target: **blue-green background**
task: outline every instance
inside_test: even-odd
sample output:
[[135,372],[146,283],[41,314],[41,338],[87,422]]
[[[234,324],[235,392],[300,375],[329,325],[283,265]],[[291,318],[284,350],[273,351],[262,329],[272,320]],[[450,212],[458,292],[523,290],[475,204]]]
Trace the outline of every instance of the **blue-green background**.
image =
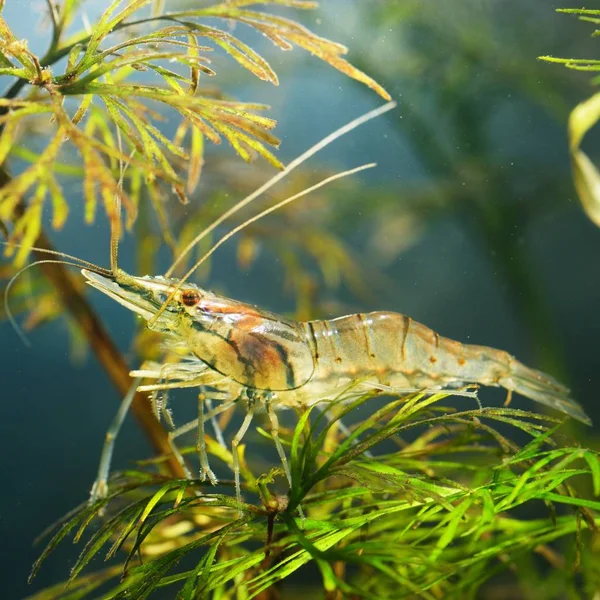
[[[371,298],[358,298],[342,289],[339,300],[355,310],[394,310],[405,313],[449,337],[506,349],[533,365],[556,363],[577,397],[596,421],[599,378],[600,232],[583,214],[570,181],[566,133],[568,110],[595,91],[589,77],[535,61],[540,54],[597,58],[598,42],[588,37],[593,27],[553,12],[559,6],[579,6],[566,0],[423,0],[419,2],[323,0],[322,11],[298,15],[309,28],[351,47],[350,59],[381,81],[400,104],[395,112],[354,132],[328,149],[311,166],[347,169],[363,162],[378,161],[378,169],[362,180],[370,187],[362,202],[340,230],[371,271],[380,270],[391,283],[374,287]],[[51,557],[31,588],[24,581],[39,550],[31,546],[35,535],[86,497],[93,480],[103,435],[120,399],[93,357],[76,366],[69,358],[69,337],[63,322],[57,321],[32,332],[32,348],[24,347],[7,323],[0,323],[0,482],[0,554],[2,598],[19,598],[65,578],[77,550],[66,546]],[[250,35],[281,76],[278,89],[256,81],[229,60],[227,73],[213,81],[245,101],[268,101],[279,124],[276,132],[283,141],[279,156],[286,162],[344,122],[381,103],[373,93],[297,49],[287,54]],[[294,310],[294,298],[282,292],[283,273],[278,258],[267,250],[249,272],[238,271],[231,246],[216,254],[212,282],[233,296],[283,313]],[[57,248],[101,264],[107,263],[108,231],[102,219],[93,227],[83,227],[78,185],[71,182],[72,214],[64,231],[51,233]],[[42,1],[8,0],[3,16],[34,52],[43,52],[48,34]],[[372,236],[380,207],[390,216],[390,198],[397,198],[397,215],[405,215],[404,228],[385,235],[406,239],[406,248],[393,260],[376,262],[366,242]],[[136,358],[129,350],[134,320],[120,307],[93,293],[90,299],[133,365]],[[116,466],[147,455],[149,449],[134,422],[128,421],[117,447]],[[488,240],[490,228],[481,221],[488,212],[485,206],[517,213],[513,228],[491,227],[498,237]],[[447,181],[451,189],[442,207],[428,208],[417,199]],[[524,279],[507,277],[512,261],[527,264]],[[122,246],[122,266],[132,268],[132,245],[127,239]],[[532,334],[526,306],[540,317],[541,333]],[[107,2],[84,3],[91,19]],[[527,289],[532,287],[541,301],[532,310]],[[382,5],[390,10],[386,21],[373,16]],[[482,175],[476,191],[459,189],[474,185],[474,173]],[[482,401],[499,402],[498,395],[483,393]],[[331,202],[343,205],[344,197],[332,193]],[[586,147],[594,158],[592,133]],[[174,416],[193,411],[192,403]],[[519,406],[532,407],[529,402],[518,398]],[[593,435],[581,428],[579,436]],[[239,26],[234,33],[248,35]]]

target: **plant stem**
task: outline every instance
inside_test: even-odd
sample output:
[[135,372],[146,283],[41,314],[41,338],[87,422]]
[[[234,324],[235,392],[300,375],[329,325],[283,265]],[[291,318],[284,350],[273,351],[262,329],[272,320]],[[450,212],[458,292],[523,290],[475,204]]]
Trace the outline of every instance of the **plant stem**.
[[53,0],[45,0],[48,7],[48,11],[52,22],[52,26],[53,30],[51,43],[50,46],[50,51],[53,51],[57,46],[59,42],[61,34],[61,30],[60,21],[57,14],[56,8],[53,4]]

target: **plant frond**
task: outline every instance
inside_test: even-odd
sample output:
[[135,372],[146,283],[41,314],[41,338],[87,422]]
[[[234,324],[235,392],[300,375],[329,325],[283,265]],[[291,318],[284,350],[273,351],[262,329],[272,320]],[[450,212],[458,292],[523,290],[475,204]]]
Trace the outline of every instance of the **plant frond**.
[[[342,58],[349,50],[341,44],[319,37],[308,29],[292,20],[282,17],[258,11],[245,10],[241,7],[258,3],[254,2],[227,2],[214,6],[185,12],[186,15],[204,16],[225,18],[245,24],[260,32],[273,42],[277,47],[283,50],[291,50],[294,45],[301,47],[348,76],[366,85],[387,100],[392,99],[384,88],[367,75]],[[314,3],[299,3],[277,2],[279,4],[304,8],[314,8]],[[180,18],[184,17],[184,13],[172,13],[173,17]],[[267,2],[263,4],[274,4],[274,2]]]
[[[358,597],[387,597],[391,589],[398,598],[418,596],[433,599],[456,588],[474,591],[486,578],[481,574],[507,567],[500,558],[508,554],[514,559],[558,540],[572,538],[600,525],[600,501],[578,496],[568,482],[586,476],[598,487],[598,453],[557,444],[552,438],[559,426],[549,428],[540,416],[509,408],[457,411],[442,406],[445,395],[425,396],[418,394],[393,400],[358,424],[347,438],[340,437],[335,423],[363,407],[372,397],[360,397],[350,404],[331,404],[329,420],[307,409],[287,438],[293,482],[288,502],[280,502],[269,488],[277,483],[273,473],[262,476],[253,484],[247,475],[248,490],[260,490],[261,502],[244,504],[244,518],[238,518],[234,498],[213,492],[198,481],[166,479],[151,472],[132,471],[115,480],[111,497],[100,505],[114,514],[92,534],[75,566],[70,585],[78,589],[90,580],[80,573],[106,547],[110,558],[121,549],[127,552],[126,576],[107,593],[106,598],[145,598],[159,588],[179,589],[180,598],[227,597],[234,592],[252,598],[312,562],[319,566],[324,586],[354,593]],[[60,528],[42,559],[75,527],[83,534],[100,507],[84,507]],[[506,423],[530,433],[530,441],[521,449],[505,435],[489,433],[496,423]],[[362,454],[401,434],[406,441],[414,431],[410,442],[399,450],[368,459]],[[515,511],[524,505],[541,502],[557,507],[558,514],[530,517]],[[347,564],[357,576],[342,579],[334,574],[333,564]],[[218,443],[210,443],[207,450],[229,463]],[[269,546],[265,544],[267,523],[272,523],[273,536]],[[144,557],[143,564],[129,565],[139,551]],[[294,509],[301,504],[307,518],[297,518]],[[195,567],[177,568],[184,557]],[[579,517],[580,511],[589,511],[584,521]],[[204,490],[202,494],[188,494],[192,489]]]
[[[13,75],[34,87],[28,99],[7,98],[0,100],[0,163],[12,155],[37,159],[0,192],[0,219],[15,224],[10,238],[23,246],[16,259],[18,265],[23,264],[29,247],[41,228],[41,217],[47,197],[51,198],[54,213],[52,225],[61,228],[69,212],[58,177],[65,168],[60,156],[75,149],[81,163],[70,167],[71,174],[82,168],[86,223],[95,220],[98,203],[103,204],[109,220],[114,221],[113,198],[120,195],[129,227],[135,221],[141,195],[146,191],[163,224],[167,221],[158,199],[171,190],[185,203],[199,180],[206,139],[218,145],[225,138],[240,157],[248,162],[259,156],[278,169],[284,166],[268,147],[278,148],[279,140],[271,133],[276,121],[260,114],[268,106],[224,100],[202,91],[200,78],[216,74],[209,59],[214,47],[221,48],[242,67],[261,79],[278,85],[278,77],[265,58],[231,32],[205,23],[204,19],[222,19],[247,25],[267,36],[280,48],[302,47],[349,76],[365,84],[384,97],[389,97],[380,85],[341,58],[347,51],[344,46],[320,37],[290,19],[246,8],[257,4],[312,10],[317,4],[292,0],[222,2],[207,7],[173,12],[154,10],[149,17],[146,11],[152,0],[113,1],[91,28],[91,34],[63,40],[64,31],[80,7],[80,0],[68,0],[52,12],[53,36],[48,54],[40,59],[29,51],[25,43],[16,39],[6,21],[0,16],[0,74]],[[30,119],[48,115],[52,141],[42,152],[22,147],[21,131]],[[174,113],[190,128],[189,149],[170,141],[158,125],[165,117],[151,106]],[[136,73],[151,72],[159,84],[133,82]],[[63,73],[54,73],[48,68],[65,56],[66,64]],[[124,186],[119,185],[120,165],[128,165]],[[131,37],[117,39],[116,35],[129,29],[136,31]],[[22,215],[15,212],[30,199]],[[174,168],[178,158],[184,170]]]
[[[590,158],[580,148],[581,142],[588,131],[595,126],[600,118],[600,94],[596,93],[590,98],[580,103],[573,109],[569,117],[569,143],[574,184],[582,206],[588,217],[594,224],[600,227],[600,173]],[[548,56],[540,56],[540,60],[551,63],[558,63],[569,69],[577,71],[595,72],[600,71],[600,61],[596,59],[571,59]],[[594,18],[593,15],[600,15],[600,11],[593,9],[556,9],[560,12],[578,15],[580,20],[600,24],[600,19]],[[598,35],[598,31],[594,31],[593,35]]]

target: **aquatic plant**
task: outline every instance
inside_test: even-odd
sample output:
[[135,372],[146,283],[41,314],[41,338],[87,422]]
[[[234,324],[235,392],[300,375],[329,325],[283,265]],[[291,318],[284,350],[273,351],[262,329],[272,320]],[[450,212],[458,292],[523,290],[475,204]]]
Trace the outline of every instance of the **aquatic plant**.
[[[581,203],[590,220],[600,227],[600,173],[590,158],[581,148],[582,142],[588,131],[594,127],[600,118],[600,93],[596,93],[577,105],[570,113],[568,126],[569,142],[569,149],[571,154],[574,183]],[[551,56],[540,56],[540,60],[564,65],[568,69],[593,73],[600,70],[600,60],[596,59],[576,58],[563,58]],[[558,12],[576,15],[582,21],[600,26],[600,9],[557,9]],[[592,36],[600,36],[600,30],[593,31]],[[599,77],[595,77],[591,82],[597,85]]]
[[[340,434],[340,419],[354,413],[373,399],[365,396],[346,406],[332,404],[330,420],[314,410],[304,411],[295,428],[284,433],[294,482],[288,494],[282,496],[280,484],[286,482],[280,467],[256,477],[246,458],[242,469],[248,501],[240,518],[233,494],[219,493],[197,480],[177,480],[147,468],[114,475],[109,497],[91,506],[82,505],[62,523],[32,571],[33,576],[56,546],[73,533],[76,541],[89,536],[68,581],[33,596],[36,600],[55,598],[146,598],[154,591],[166,588],[170,598],[272,598],[293,596],[294,585],[286,586],[285,579],[312,563],[315,582],[303,593],[328,598],[474,598],[485,584],[507,569],[527,588],[535,586],[539,598],[560,598],[569,593],[592,597],[600,575],[599,564],[589,546],[600,522],[600,502],[579,496],[572,484],[586,477],[600,495],[600,468],[597,453],[568,445],[560,433],[560,424],[553,419],[514,409],[452,410],[440,405],[446,395],[424,396],[419,394],[390,401],[355,427],[349,436]],[[86,576],[82,571],[98,554],[113,562],[126,552],[127,558]],[[231,465],[231,455],[211,439],[207,448],[214,458]],[[509,433],[499,433],[504,428],[526,434],[528,441],[520,448]],[[381,451],[384,441],[393,442],[374,457],[368,451]],[[92,527],[103,512],[102,525]]]

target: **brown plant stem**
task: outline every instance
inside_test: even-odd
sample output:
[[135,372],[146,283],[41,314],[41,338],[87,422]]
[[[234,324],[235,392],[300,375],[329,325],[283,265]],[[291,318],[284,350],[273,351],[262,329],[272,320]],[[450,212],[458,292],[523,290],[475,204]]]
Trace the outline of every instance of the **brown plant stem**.
[[[62,264],[40,264],[41,270],[60,295],[62,302],[79,326],[101,365],[120,394],[124,397],[132,384],[127,363],[85,297],[77,288]],[[172,454],[168,441],[167,434],[152,412],[148,401],[144,394],[136,393],[130,409],[155,451],[167,457],[166,465],[171,475],[180,478],[185,478],[184,470]],[[38,248],[54,250],[53,246],[43,231],[35,243]],[[4,169],[0,167],[0,188],[11,179]],[[25,209],[22,205],[18,205],[13,218],[19,218]],[[40,260],[47,259],[46,254],[40,252],[35,254]]]

